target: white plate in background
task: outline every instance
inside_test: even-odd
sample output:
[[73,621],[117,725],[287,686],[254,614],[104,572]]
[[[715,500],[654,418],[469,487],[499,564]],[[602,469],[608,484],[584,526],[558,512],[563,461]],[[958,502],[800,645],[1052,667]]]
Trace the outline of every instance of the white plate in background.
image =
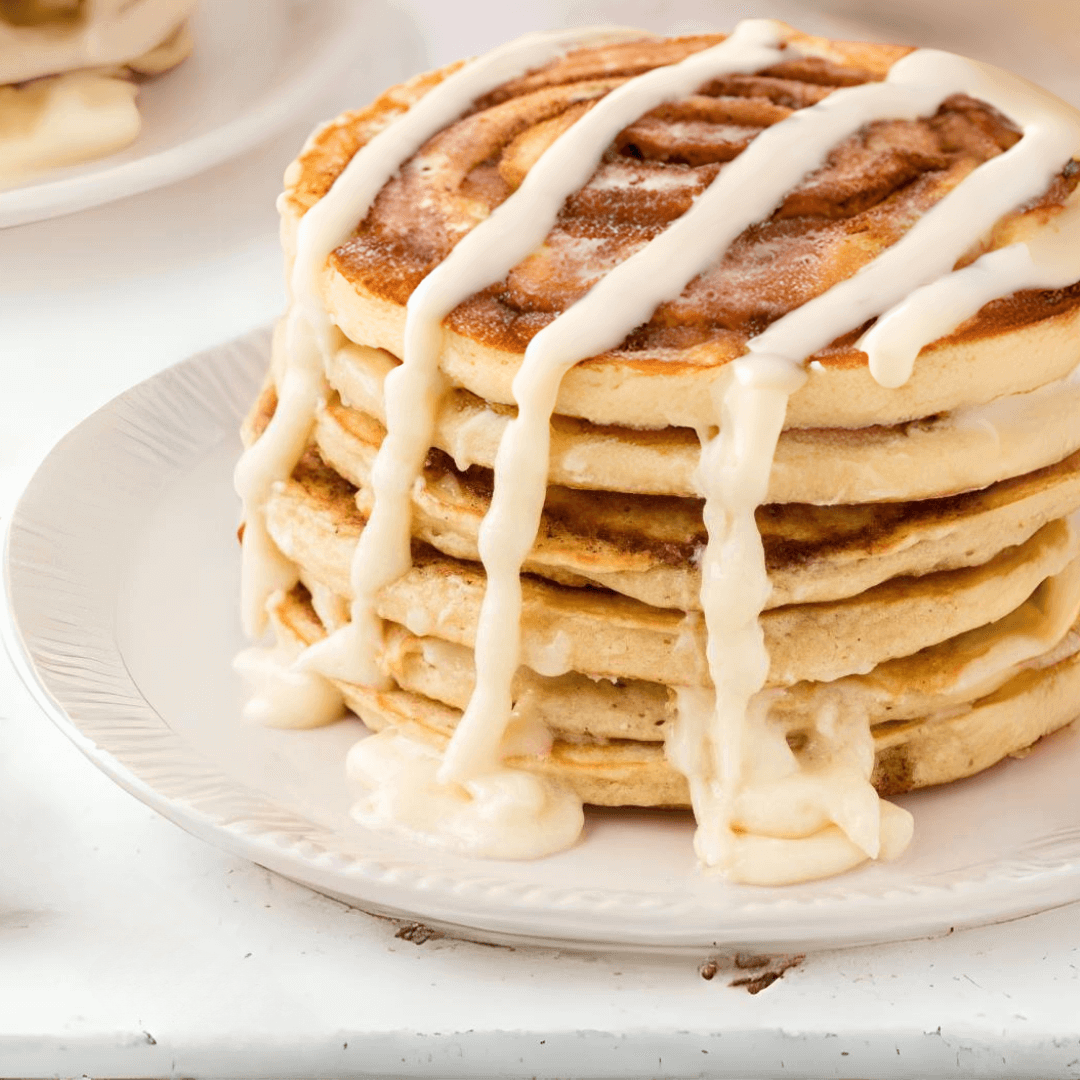
[[269,335],[265,331],[193,358],[135,387],[83,422],[58,444],[36,474],[11,518],[4,566],[10,618],[0,621],[13,661],[47,713],[93,762],[126,789],[195,835],[355,906],[414,918],[478,938],[700,952],[721,945],[790,950],[897,940],[1018,916],[1080,899],[1080,733],[1072,727],[1042,741],[1023,761],[1008,760],[972,779],[900,799],[916,816],[912,849],[894,863],[870,865],[831,880],[779,889],[733,886],[695,870],[690,815],[647,811],[588,811],[585,837],[573,850],[534,863],[472,860],[364,829],[350,821],[343,758],[363,727],[354,719],[311,732],[248,728],[238,720],[242,689],[229,664],[239,647],[237,507],[230,476],[240,448],[236,427],[257,391],[267,363]]
[[155,188],[207,169],[247,150],[304,113],[348,66],[379,45],[368,35],[368,4],[360,0],[202,0],[191,21],[194,53],[175,69],[142,83],[137,101],[142,120],[142,132],[132,145],[102,159],[40,173],[20,186],[0,191],[0,228],[58,216]]

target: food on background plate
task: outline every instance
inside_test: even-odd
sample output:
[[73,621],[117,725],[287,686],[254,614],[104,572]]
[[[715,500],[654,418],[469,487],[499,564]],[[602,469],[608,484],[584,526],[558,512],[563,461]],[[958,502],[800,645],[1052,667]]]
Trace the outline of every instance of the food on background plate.
[[374,731],[349,753],[359,821],[477,856],[530,858],[570,846],[582,830],[582,805],[693,807],[699,861],[734,881],[772,885],[826,876],[906,849],[912,816],[883,797],[968,776],[1022,750],[1080,713],[1080,539],[1072,516],[1080,505],[1080,205],[1080,114],[1021,79],[944,52],[816,39],[772,20],[750,20],[724,35],[665,39],[614,28],[526,36],[474,61],[420,76],[317,130],[287,173],[280,208],[292,303],[276,334],[268,379],[248,419],[236,483],[244,501],[242,616],[253,639],[270,627],[276,643],[247,650],[237,663],[253,684],[248,716],[290,727],[329,722],[351,708]]
[[135,103],[140,79],[169,71],[189,55],[193,44],[186,23],[196,0],[0,0],[0,187],[20,183],[51,168],[87,161],[113,153],[134,141],[140,131],[140,115]]

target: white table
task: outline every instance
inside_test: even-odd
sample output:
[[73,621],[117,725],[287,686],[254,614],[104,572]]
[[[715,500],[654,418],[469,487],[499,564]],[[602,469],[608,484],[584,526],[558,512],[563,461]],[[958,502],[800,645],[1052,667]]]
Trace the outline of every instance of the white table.
[[[717,957],[711,980],[698,970],[710,957],[671,959],[490,947],[399,933],[400,925],[351,910],[194,840],[115,787],[53,729],[0,659],[0,1076],[445,1077],[824,1077],[1080,1077],[1080,906],[937,940],[810,955],[754,994],[793,958]],[[243,159],[182,184],[94,211],[0,234],[0,495],[10,496],[30,465],[71,424],[131,383],[195,351],[272,320],[284,300],[273,203],[283,169],[310,124],[306,122]],[[471,26],[428,3],[428,38],[436,61],[498,40],[536,21],[536,5],[519,4]],[[317,112],[325,115],[400,74],[390,56],[358,70],[355,85],[335,88]]]

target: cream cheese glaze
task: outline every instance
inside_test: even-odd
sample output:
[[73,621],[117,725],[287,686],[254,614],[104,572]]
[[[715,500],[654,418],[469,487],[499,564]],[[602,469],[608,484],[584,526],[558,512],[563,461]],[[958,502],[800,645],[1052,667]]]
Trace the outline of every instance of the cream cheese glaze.
[[1074,196],[1064,211],[1045,226],[1045,231],[1032,239],[987,253],[971,264],[918,289],[880,317],[858,344],[868,354],[872,373],[883,386],[900,386],[909,379],[917,356],[926,345],[952,331],[993,299],[1019,290],[1064,288],[1080,279],[1080,201]]
[[[911,342],[938,337],[968,316],[975,299],[1070,275],[1070,225],[967,273],[952,268],[1002,215],[1040,194],[1080,144],[1078,114],[1011,75],[935,50],[918,50],[893,65],[885,81],[839,90],[763,131],[684,214],[532,339],[512,388],[519,412],[503,435],[496,459],[494,497],[479,538],[488,583],[476,638],[476,690],[441,762],[397,733],[362,740],[350,755],[349,770],[369,788],[358,816],[460,850],[497,857],[529,857],[566,847],[580,831],[581,805],[570,792],[501,764],[511,709],[510,682],[520,660],[520,570],[535,537],[547,483],[549,425],[562,375],[583,359],[612,347],[719,256],[745,228],[769,215],[786,192],[822,163],[835,143],[875,119],[925,116],[954,93],[967,93],[997,107],[1024,132],[1016,146],[975,170],[875,262],[770,326],[716,385],[714,426],[704,429],[697,480],[710,536],[703,561],[702,601],[713,690],[680,690],[678,719],[668,739],[669,757],[689,779],[698,826],[695,846],[702,863],[737,881],[774,885],[836,873],[866,859],[900,853],[912,834],[909,814],[878,799],[869,781],[874,749],[866,716],[840,699],[818,717],[819,753],[807,768],[794,757],[762,689],[769,664],[758,619],[770,592],[754,511],[764,500],[788,398],[803,383],[805,358],[865,320],[895,308],[886,329],[872,342],[873,374],[883,385],[900,385],[908,375]],[[544,152],[517,191],[459,244],[409,301],[403,363],[386,380],[387,433],[374,470],[375,507],[354,561],[352,622],[300,657],[299,669],[375,686],[385,684],[377,662],[382,637],[373,602],[378,590],[409,568],[410,493],[428,448],[442,379],[437,363],[442,319],[459,301],[503,275],[544,238],[565,196],[587,180],[603,147],[630,119],[722,72],[754,72],[798,51],[781,24],[751,19],[720,45],[633,79],[598,102]],[[336,335],[322,311],[317,286],[322,266],[397,168],[483,92],[589,38],[589,34],[525,38],[456,71],[363,148],[301,223],[289,320],[289,359],[273,421],[237,467],[245,506],[245,621],[250,633],[262,629],[268,597],[296,578],[268,538],[260,511],[273,484],[286,478],[301,453],[325,390],[322,368]]]

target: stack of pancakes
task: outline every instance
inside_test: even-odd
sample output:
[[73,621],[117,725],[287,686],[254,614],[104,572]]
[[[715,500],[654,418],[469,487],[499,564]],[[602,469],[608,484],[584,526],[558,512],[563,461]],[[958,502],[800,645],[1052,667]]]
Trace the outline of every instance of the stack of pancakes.
[[[1080,505],[1080,286],[1002,297],[922,352],[906,385],[886,390],[871,379],[858,325],[811,359],[807,383],[791,398],[765,504],[757,512],[772,590],[761,622],[768,650],[771,714],[804,764],[850,724],[854,749],[872,732],[878,792],[896,793],[976,773],[1080,714],[1080,539],[1069,517]],[[664,753],[680,689],[708,686],[698,564],[706,539],[695,469],[728,365],[767,326],[871,262],[975,168],[1013,146],[1020,133],[989,105],[958,95],[925,119],[873,122],[833,149],[826,164],[793,189],[770,218],[747,229],[715,265],[611,352],[579,363],[563,381],[552,426],[547,502],[523,580],[522,665],[516,677],[514,719],[504,747],[509,762],[565,781],[589,804],[687,807],[688,783]],[[439,748],[446,745],[474,688],[473,644],[485,582],[477,551],[478,530],[491,499],[495,452],[515,408],[510,386],[528,342],[610,270],[675,221],[760,131],[839,88],[881,79],[906,49],[835,43],[757,74],[726,76],[646,115],[619,134],[587,186],[567,201],[548,240],[498,284],[460,304],[445,321],[440,366],[446,381],[431,449],[413,493],[412,568],[379,595],[389,690],[337,682],[346,702],[375,731],[391,727]],[[327,392],[301,461],[264,507],[270,538],[297,569],[298,586],[273,598],[272,621],[281,646],[293,654],[349,620],[351,557],[373,503],[371,470],[384,433],[383,379],[400,362],[407,299],[458,240],[517,188],[541,153],[597,100],[629,78],[717,43],[716,36],[588,46],[498,89],[429,141],[384,188],[351,237],[333,252],[319,280],[323,306],[338,329],[325,363]],[[281,207],[286,255],[293,258],[298,224],[360,147],[448,74],[445,70],[417,78],[317,131],[288,172]],[[1067,161],[1044,195],[1003,220],[963,262],[1049,227],[1074,196],[1080,167]],[[270,376],[244,428],[250,446],[272,418],[287,361],[285,334],[278,334]]]
[[140,116],[135,104],[138,80],[171,70],[189,55],[193,42],[185,24],[196,0],[0,0],[0,188],[44,170],[96,158],[114,152],[134,141],[140,129]]

